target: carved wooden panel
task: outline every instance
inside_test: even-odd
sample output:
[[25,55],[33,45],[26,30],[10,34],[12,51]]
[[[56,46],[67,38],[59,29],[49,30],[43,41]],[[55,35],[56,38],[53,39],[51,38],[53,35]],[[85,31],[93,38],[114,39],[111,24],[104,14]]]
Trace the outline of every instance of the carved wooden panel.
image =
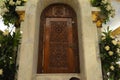
[[51,29],[50,38],[50,42],[68,42],[68,38],[67,25],[67,21],[51,21],[50,23]]
[[45,34],[45,38],[44,53],[44,72],[54,72],[52,73],[59,72],[57,73],[62,72],[75,72],[74,64],[75,62],[74,63],[75,59],[74,61],[73,49],[70,47],[70,43],[71,44],[73,39],[71,38],[73,38],[72,31],[72,27],[71,18],[48,18],[46,19]]
[[68,61],[67,57],[67,53],[68,43],[68,36],[67,25],[67,21],[50,21],[51,30],[50,33],[50,41],[49,39],[50,44],[48,45],[50,45],[49,52],[50,53],[49,58],[50,56],[49,61],[49,66],[52,68],[66,68],[68,64],[67,59]]
[[53,15],[58,16],[64,16],[66,12],[65,11],[65,7],[57,6],[55,7],[53,7],[52,10]]
[[58,4],[58,5],[49,6],[45,9],[46,11],[46,13],[44,13],[44,16],[49,17],[72,17],[72,16],[76,17],[74,11],[69,7],[65,5]]
[[67,49],[68,44],[56,43],[50,43],[49,54],[49,61],[48,59],[49,63],[48,64],[50,65],[47,65],[51,68],[55,68],[53,69],[57,68],[61,69],[61,68],[65,69],[68,68],[68,64],[69,66],[68,61],[68,56],[67,58],[68,54],[67,56],[68,52],[68,47]]
[[79,72],[79,58],[78,43],[77,26],[76,15],[73,9],[67,5],[63,4],[55,4],[48,6],[43,12],[41,16],[40,29],[39,45],[38,62],[38,69],[37,73],[75,73]]

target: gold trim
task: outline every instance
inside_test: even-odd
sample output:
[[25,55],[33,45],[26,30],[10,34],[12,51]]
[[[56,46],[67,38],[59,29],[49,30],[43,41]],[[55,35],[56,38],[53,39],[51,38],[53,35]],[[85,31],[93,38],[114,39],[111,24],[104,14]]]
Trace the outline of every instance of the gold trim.
[[25,15],[25,11],[17,11],[17,13],[18,13],[20,17],[20,21],[24,21]]
[[96,23],[97,28],[101,28],[102,26],[102,20],[100,16],[101,16],[100,13],[100,11],[92,11],[92,20],[95,24]]
[[115,36],[116,35],[120,35],[120,27],[118,27],[118,28],[114,30],[111,34],[111,35]]
[[99,17],[100,12],[98,11],[92,11],[92,21],[94,22],[98,22],[96,21],[100,18]]
[[16,11],[20,17],[20,21],[24,21],[25,15],[25,8],[27,7],[23,6],[17,6],[16,9]]

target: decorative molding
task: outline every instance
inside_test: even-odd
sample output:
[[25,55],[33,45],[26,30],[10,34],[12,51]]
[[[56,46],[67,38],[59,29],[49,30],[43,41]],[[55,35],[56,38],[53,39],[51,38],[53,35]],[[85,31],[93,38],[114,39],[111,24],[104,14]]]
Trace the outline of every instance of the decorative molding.
[[17,5],[16,10],[20,17],[20,21],[24,21],[25,15],[25,6],[18,6]]
[[99,18],[100,12],[98,11],[92,11],[92,20],[95,24]]
[[120,27],[119,27],[113,31],[111,35],[115,36],[116,35],[120,35]]
[[53,15],[58,16],[64,16],[65,14],[65,8],[60,6],[57,6],[53,8]]
[[97,7],[92,7],[92,21],[96,24],[97,28],[101,28],[102,26],[102,19],[100,13],[100,9]]

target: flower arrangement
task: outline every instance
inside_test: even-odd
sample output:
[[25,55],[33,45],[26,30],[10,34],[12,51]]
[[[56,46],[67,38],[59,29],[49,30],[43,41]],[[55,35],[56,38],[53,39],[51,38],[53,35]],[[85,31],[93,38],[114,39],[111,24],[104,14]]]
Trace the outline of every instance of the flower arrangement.
[[20,18],[18,14],[15,10],[16,10],[16,6],[23,6],[26,1],[27,0],[0,0],[0,9],[1,7],[0,15],[2,16],[4,24],[8,26],[9,28],[11,24],[15,27],[16,27],[15,33],[14,31],[13,33],[7,29],[4,31],[0,31],[0,80],[16,80],[15,76],[17,71],[18,65],[16,63],[17,56],[18,46],[20,43],[21,38],[21,34],[19,29],[20,25]]
[[111,37],[111,30],[109,30],[109,26],[105,32],[103,32],[102,38],[101,36],[100,47],[100,53],[102,65],[103,76],[103,80],[119,80],[120,78],[120,64],[118,63],[120,60],[120,46],[117,41],[112,35]]
[[0,14],[3,18],[4,24],[8,26],[10,25],[8,24],[14,24],[17,28],[19,25],[19,16],[15,10],[17,5],[18,6],[25,5],[23,4],[27,1],[25,0],[0,0],[0,4],[1,12],[0,10],[1,13]]
[[112,7],[110,2],[107,0],[91,0],[91,3],[93,7],[99,7],[101,11],[100,13],[101,13],[102,22],[106,23],[106,22],[110,20],[111,17],[112,19],[115,15],[115,9],[112,8],[114,7]]
[[21,34],[19,30],[15,32],[14,31],[12,35],[10,34],[12,33],[7,30],[3,31],[5,32],[1,31],[0,32],[0,80],[15,80],[15,76],[17,69],[16,61],[17,55],[18,45],[20,44]]

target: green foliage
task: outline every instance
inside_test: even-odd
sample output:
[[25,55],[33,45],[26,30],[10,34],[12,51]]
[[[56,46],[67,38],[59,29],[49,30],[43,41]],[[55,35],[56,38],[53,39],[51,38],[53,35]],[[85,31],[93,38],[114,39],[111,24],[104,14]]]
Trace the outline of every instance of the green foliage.
[[93,7],[97,7],[100,8],[101,12],[100,10],[101,15],[101,19],[102,18],[104,23],[108,22],[110,19],[111,16],[113,18],[115,15],[115,11],[112,7],[110,2],[107,0],[91,0],[91,4]]
[[[11,24],[16,25],[19,21],[19,16],[17,12],[16,11],[16,6],[19,6],[24,4],[26,2],[23,0],[2,0],[1,4],[3,5],[0,6],[2,10],[1,16],[2,14],[3,20],[5,25],[9,26]],[[17,25],[16,27],[18,27]]]
[[92,6],[97,7],[101,5],[101,0],[91,0],[91,2]]
[[12,34],[12,36],[7,30],[4,32],[0,31],[0,69],[4,70],[3,71],[3,73],[4,74],[0,75],[0,80],[15,80],[15,76],[17,69],[16,61],[17,55],[18,46],[20,43],[21,36],[20,31],[17,31]]
[[3,16],[3,20],[5,25],[9,26],[11,24],[17,24],[15,23],[19,22],[19,16],[15,10],[14,9],[16,8],[12,7],[14,8],[10,7],[13,9],[9,12],[6,12]]
[[17,69],[18,66],[16,64],[17,53],[18,49],[18,45],[20,44],[21,34],[19,30],[15,32],[13,32],[12,36],[11,33],[8,32],[8,30],[5,30],[5,32],[0,31],[0,70],[1,68],[3,72],[4,73],[0,74],[0,80],[15,80],[15,76]]
[[18,49],[18,45],[20,44],[21,36],[20,31],[18,29],[20,26],[20,18],[17,12],[16,11],[16,6],[23,6],[26,1],[27,0],[0,0],[0,4],[1,12],[0,14],[3,18],[4,24],[8,26],[9,28],[10,24],[14,25],[14,28],[15,26],[17,30],[11,35],[11,34],[12,33],[7,30],[3,31],[5,32],[1,31],[0,32],[0,80],[13,80],[17,79],[15,77],[17,70],[18,66],[16,64],[17,53]]
[[111,36],[111,30],[109,30],[109,27],[106,32],[103,32],[103,34],[101,38],[100,45],[100,52],[102,65],[103,77],[104,80],[109,80],[107,79],[112,80],[119,80],[120,78],[120,64],[117,63],[120,61],[120,46],[117,42],[114,37]]

